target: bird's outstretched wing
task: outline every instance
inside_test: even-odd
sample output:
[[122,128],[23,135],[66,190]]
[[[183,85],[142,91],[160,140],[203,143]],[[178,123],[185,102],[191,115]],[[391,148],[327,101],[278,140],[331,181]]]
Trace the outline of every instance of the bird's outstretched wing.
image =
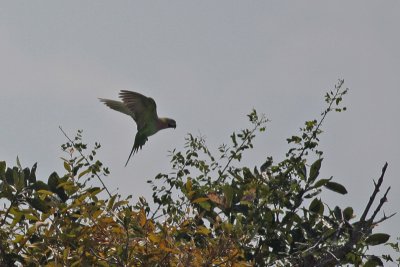
[[156,108],[156,104],[154,100],[139,93],[125,90],[120,91],[120,97],[125,105],[134,115],[135,122],[136,120],[138,132],[145,127],[146,123],[152,122],[155,123],[158,119]]
[[100,101],[110,108],[125,114],[130,116],[134,118],[135,115],[134,114],[123,102],[114,100],[105,99],[99,98]]

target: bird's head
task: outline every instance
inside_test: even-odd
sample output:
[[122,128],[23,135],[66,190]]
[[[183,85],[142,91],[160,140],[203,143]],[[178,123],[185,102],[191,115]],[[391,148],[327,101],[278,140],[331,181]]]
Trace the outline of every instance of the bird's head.
[[176,128],[176,121],[172,119],[168,119],[167,122],[168,128]]
[[168,118],[159,118],[158,123],[158,128],[159,130],[169,128],[176,128],[176,121],[172,119]]

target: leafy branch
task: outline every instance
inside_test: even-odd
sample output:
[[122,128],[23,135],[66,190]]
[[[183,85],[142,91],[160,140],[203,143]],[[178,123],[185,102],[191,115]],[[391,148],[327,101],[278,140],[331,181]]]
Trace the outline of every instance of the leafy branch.
[[[77,149],[77,150],[81,156],[85,161],[88,166],[91,166],[90,170],[92,171],[92,172],[98,179],[109,196],[110,197],[112,197],[112,195],[107,187],[101,178],[98,174],[96,170],[97,169],[96,165],[91,165],[91,164],[85,155],[83,155],[82,150],[81,144],[76,144],[65,132],[60,125],[59,128],[64,135],[75,149]],[[104,173],[108,173],[108,169],[104,169]],[[64,151],[65,150],[68,145],[64,147]],[[78,134],[80,134],[79,131]],[[79,138],[79,137],[80,136],[76,137]]]

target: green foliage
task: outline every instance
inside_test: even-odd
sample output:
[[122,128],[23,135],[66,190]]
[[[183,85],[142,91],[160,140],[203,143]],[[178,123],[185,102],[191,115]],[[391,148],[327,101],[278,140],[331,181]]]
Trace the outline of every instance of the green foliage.
[[[342,79],[325,97],[327,108],[322,112],[320,120],[314,119],[306,122],[304,127],[300,128],[300,134],[286,139],[291,146],[286,154],[287,158],[275,164],[271,156],[258,168],[242,167],[240,163],[246,151],[252,148],[256,133],[265,131],[267,120],[253,111],[248,115],[252,128],[231,134],[231,145],[224,144],[219,147],[216,156],[207,146],[203,137],[194,137],[190,133],[186,139],[184,152],[173,150],[171,154],[173,173],[157,175],[156,180],[149,181],[153,189],[153,199],[160,206],[153,215],[154,218],[164,217],[172,223],[187,214],[187,210],[196,217],[200,224],[210,225],[210,234],[214,237],[228,233],[233,236],[237,246],[244,251],[245,260],[258,266],[279,265],[311,266],[320,262],[330,265],[340,263],[351,263],[355,264],[377,262],[375,258],[367,257],[366,252],[368,245],[384,243],[388,240],[379,235],[371,235],[372,229],[375,225],[370,222],[358,221],[351,222],[355,217],[352,207],[347,207],[343,211],[338,206],[332,210],[322,201],[321,194],[323,188],[342,194],[347,194],[346,187],[329,179],[319,177],[323,159],[323,152],[318,149],[321,126],[327,115],[333,111],[340,112],[347,109],[340,104],[348,90],[342,88],[343,83]],[[162,186],[158,185],[157,180],[161,180]],[[333,258],[329,255],[337,255],[338,259]]]
[[256,135],[265,132],[268,120],[254,110],[248,115],[250,127],[231,134],[229,144],[223,144],[214,151],[208,148],[204,137],[196,137],[190,134],[186,137],[183,151],[171,150],[171,173],[159,173],[153,180],[149,180],[153,194],[154,208],[142,197],[133,205],[130,198],[110,193],[103,181],[111,172],[96,157],[100,144],[96,143],[90,150],[82,140],[82,130],[72,139],[60,128],[69,141],[61,146],[64,154],[62,158],[65,173],[60,175],[54,171],[47,179],[36,179],[36,164],[31,168],[22,168],[18,158],[16,167],[7,167],[5,162],[0,162],[0,198],[4,203],[4,208],[0,210],[0,266],[11,266],[18,264],[25,266],[299,266],[334,266],[344,264],[371,266],[383,266],[383,261],[394,262],[390,255],[367,255],[369,246],[387,245],[399,252],[399,243],[388,243],[389,235],[382,233],[373,233],[373,229],[391,216],[375,219],[386,199],[388,189],[370,218],[366,217],[381,186],[386,165],[362,216],[357,218],[352,207],[343,208],[336,206],[332,209],[323,199],[322,190],[328,189],[341,195],[348,193],[345,187],[329,178],[319,177],[323,161],[323,152],[318,149],[322,123],[331,111],[341,112],[347,109],[340,104],[348,89],[342,89],[343,81],[339,81],[334,90],[325,96],[327,106],[320,118],[307,121],[298,134],[287,139],[290,146],[283,161],[275,162],[272,156],[268,156],[259,167],[243,166],[242,160],[252,148]]

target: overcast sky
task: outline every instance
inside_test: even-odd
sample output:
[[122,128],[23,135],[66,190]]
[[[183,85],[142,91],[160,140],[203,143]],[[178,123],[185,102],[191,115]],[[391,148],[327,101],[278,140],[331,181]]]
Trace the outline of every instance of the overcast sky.
[[[389,164],[384,184],[393,186],[384,210],[388,214],[400,209],[399,95],[400,71],[400,1],[213,1],[1,1],[0,6],[0,160],[6,160],[9,166],[14,165],[17,154],[23,166],[31,166],[38,161],[38,175],[45,180],[53,170],[63,172],[60,145],[66,141],[59,129],[59,124],[72,137],[77,129],[84,129],[84,138],[90,145],[97,141],[103,145],[98,158],[111,169],[112,175],[105,181],[111,191],[137,197],[143,195],[150,199],[151,189],[145,182],[160,172],[170,171],[168,149],[182,149],[187,132],[205,135],[211,149],[228,142],[231,132],[248,126],[246,116],[254,107],[271,120],[266,133],[258,137],[254,151],[245,155],[244,162],[251,166],[261,165],[269,154],[281,160],[288,148],[285,139],[296,132],[305,120],[317,118],[324,107],[323,97],[342,77],[350,91],[344,101],[348,108],[347,112],[330,116],[323,127],[321,146],[325,153],[321,176],[330,177],[345,185],[350,193],[346,197],[327,192],[323,197],[329,205],[354,206],[359,217],[373,189],[372,177],[377,179],[386,160]],[[136,133],[136,127],[131,118],[108,109],[98,101],[98,97],[116,99],[120,89],[137,91],[154,98],[157,102],[159,115],[175,118],[178,128],[165,130],[151,137],[140,153],[134,155],[128,166],[124,167]],[[389,231],[394,237],[399,235],[400,214],[379,226],[378,232]]]

